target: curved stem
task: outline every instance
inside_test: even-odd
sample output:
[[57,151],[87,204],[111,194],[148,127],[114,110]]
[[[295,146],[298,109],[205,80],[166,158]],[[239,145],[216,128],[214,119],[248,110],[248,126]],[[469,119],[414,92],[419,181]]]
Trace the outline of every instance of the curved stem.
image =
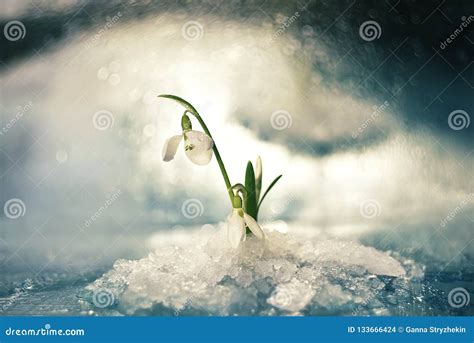
[[[207,126],[197,111],[195,112],[187,111],[190,113],[195,116],[195,117],[198,121],[206,134],[212,139],[214,143],[213,146],[213,150],[217,161],[225,182],[227,190],[230,186],[231,188],[231,183],[229,178],[224,164],[216,144]],[[230,196],[231,203],[234,196],[232,191],[228,189],[229,198]]]
[[231,183],[228,176],[227,172],[215,142],[207,126],[196,109],[189,103],[183,99],[179,97],[172,95],[164,94],[157,97],[159,97],[171,99],[176,101],[186,108],[187,112],[193,115],[197,120],[206,134],[212,139],[214,143],[213,146],[213,150],[221,172],[223,176],[232,206],[233,202],[234,195],[232,189]]

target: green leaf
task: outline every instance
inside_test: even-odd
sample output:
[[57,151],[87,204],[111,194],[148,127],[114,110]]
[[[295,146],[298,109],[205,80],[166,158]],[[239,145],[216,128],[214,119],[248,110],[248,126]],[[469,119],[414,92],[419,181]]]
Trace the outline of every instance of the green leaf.
[[245,177],[245,187],[248,193],[246,198],[244,202],[244,208],[245,212],[251,216],[257,221],[257,204],[255,188],[255,176],[253,166],[250,160],[247,165]]
[[[256,200],[258,204],[258,202],[261,194],[262,180],[262,161],[260,156],[257,157],[257,158],[255,170],[255,174],[256,180],[255,178],[256,192]],[[257,216],[258,214],[258,207],[257,209]]]
[[282,176],[283,175],[280,175],[274,179],[265,192],[262,197],[257,207],[257,212],[266,196],[269,192],[279,180]]

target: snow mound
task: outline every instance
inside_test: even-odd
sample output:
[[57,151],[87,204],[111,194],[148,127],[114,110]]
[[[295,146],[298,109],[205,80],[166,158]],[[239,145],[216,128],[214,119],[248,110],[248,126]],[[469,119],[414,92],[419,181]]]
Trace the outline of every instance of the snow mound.
[[[408,278],[402,265],[388,253],[350,241],[299,234],[286,234],[279,232],[268,232],[265,244],[251,236],[235,251],[228,245],[225,224],[220,224],[218,229],[206,224],[201,230],[183,235],[179,241],[160,247],[148,256],[138,261],[117,260],[112,269],[86,288],[98,310],[110,306],[120,313],[128,315],[148,314],[181,315],[299,315],[325,314],[324,309],[341,308],[341,313],[359,313],[362,307],[373,306],[383,310],[387,286],[395,280],[402,282]],[[169,239],[172,233],[164,233],[157,239],[162,243]]]

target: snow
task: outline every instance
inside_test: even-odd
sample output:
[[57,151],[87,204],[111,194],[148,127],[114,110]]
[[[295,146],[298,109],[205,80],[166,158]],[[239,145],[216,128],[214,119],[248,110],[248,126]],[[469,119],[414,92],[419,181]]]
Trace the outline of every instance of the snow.
[[337,239],[318,234],[297,233],[291,230],[287,233],[275,231],[268,232],[265,244],[251,235],[236,251],[232,249],[227,241],[226,225],[222,223],[214,227],[208,224],[199,230],[184,232],[161,233],[153,239],[157,251],[142,259],[134,261],[118,260],[112,269],[86,288],[91,295],[104,292],[113,298],[113,304],[120,313],[128,315],[139,314],[198,315],[290,315],[310,314],[316,309],[347,307],[357,310],[357,306],[371,304],[384,309],[383,291],[385,284],[399,279],[404,280],[409,277],[401,263],[387,252],[383,252],[356,242]]

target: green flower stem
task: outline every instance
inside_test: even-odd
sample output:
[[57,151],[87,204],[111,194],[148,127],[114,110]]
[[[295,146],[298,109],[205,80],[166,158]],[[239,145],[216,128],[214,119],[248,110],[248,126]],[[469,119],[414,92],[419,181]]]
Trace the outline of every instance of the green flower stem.
[[[230,186],[231,188],[231,183],[224,164],[216,144],[207,126],[197,111],[195,113],[191,112],[190,113],[194,115],[202,127],[205,133],[212,139],[214,143],[213,146],[213,150],[217,161],[221,172],[225,182],[226,188],[229,189]],[[228,190],[228,193],[230,198],[231,203],[233,203],[233,199],[234,195],[232,191],[233,190]]]
[[234,205],[234,195],[232,189],[231,183],[228,176],[227,172],[215,142],[207,126],[196,109],[189,103],[185,100],[177,96],[165,94],[157,96],[159,97],[171,99],[176,101],[186,108],[187,112],[193,115],[197,120],[206,134],[212,139],[214,143],[213,146],[213,150],[221,172],[223,176],[232,206]]

